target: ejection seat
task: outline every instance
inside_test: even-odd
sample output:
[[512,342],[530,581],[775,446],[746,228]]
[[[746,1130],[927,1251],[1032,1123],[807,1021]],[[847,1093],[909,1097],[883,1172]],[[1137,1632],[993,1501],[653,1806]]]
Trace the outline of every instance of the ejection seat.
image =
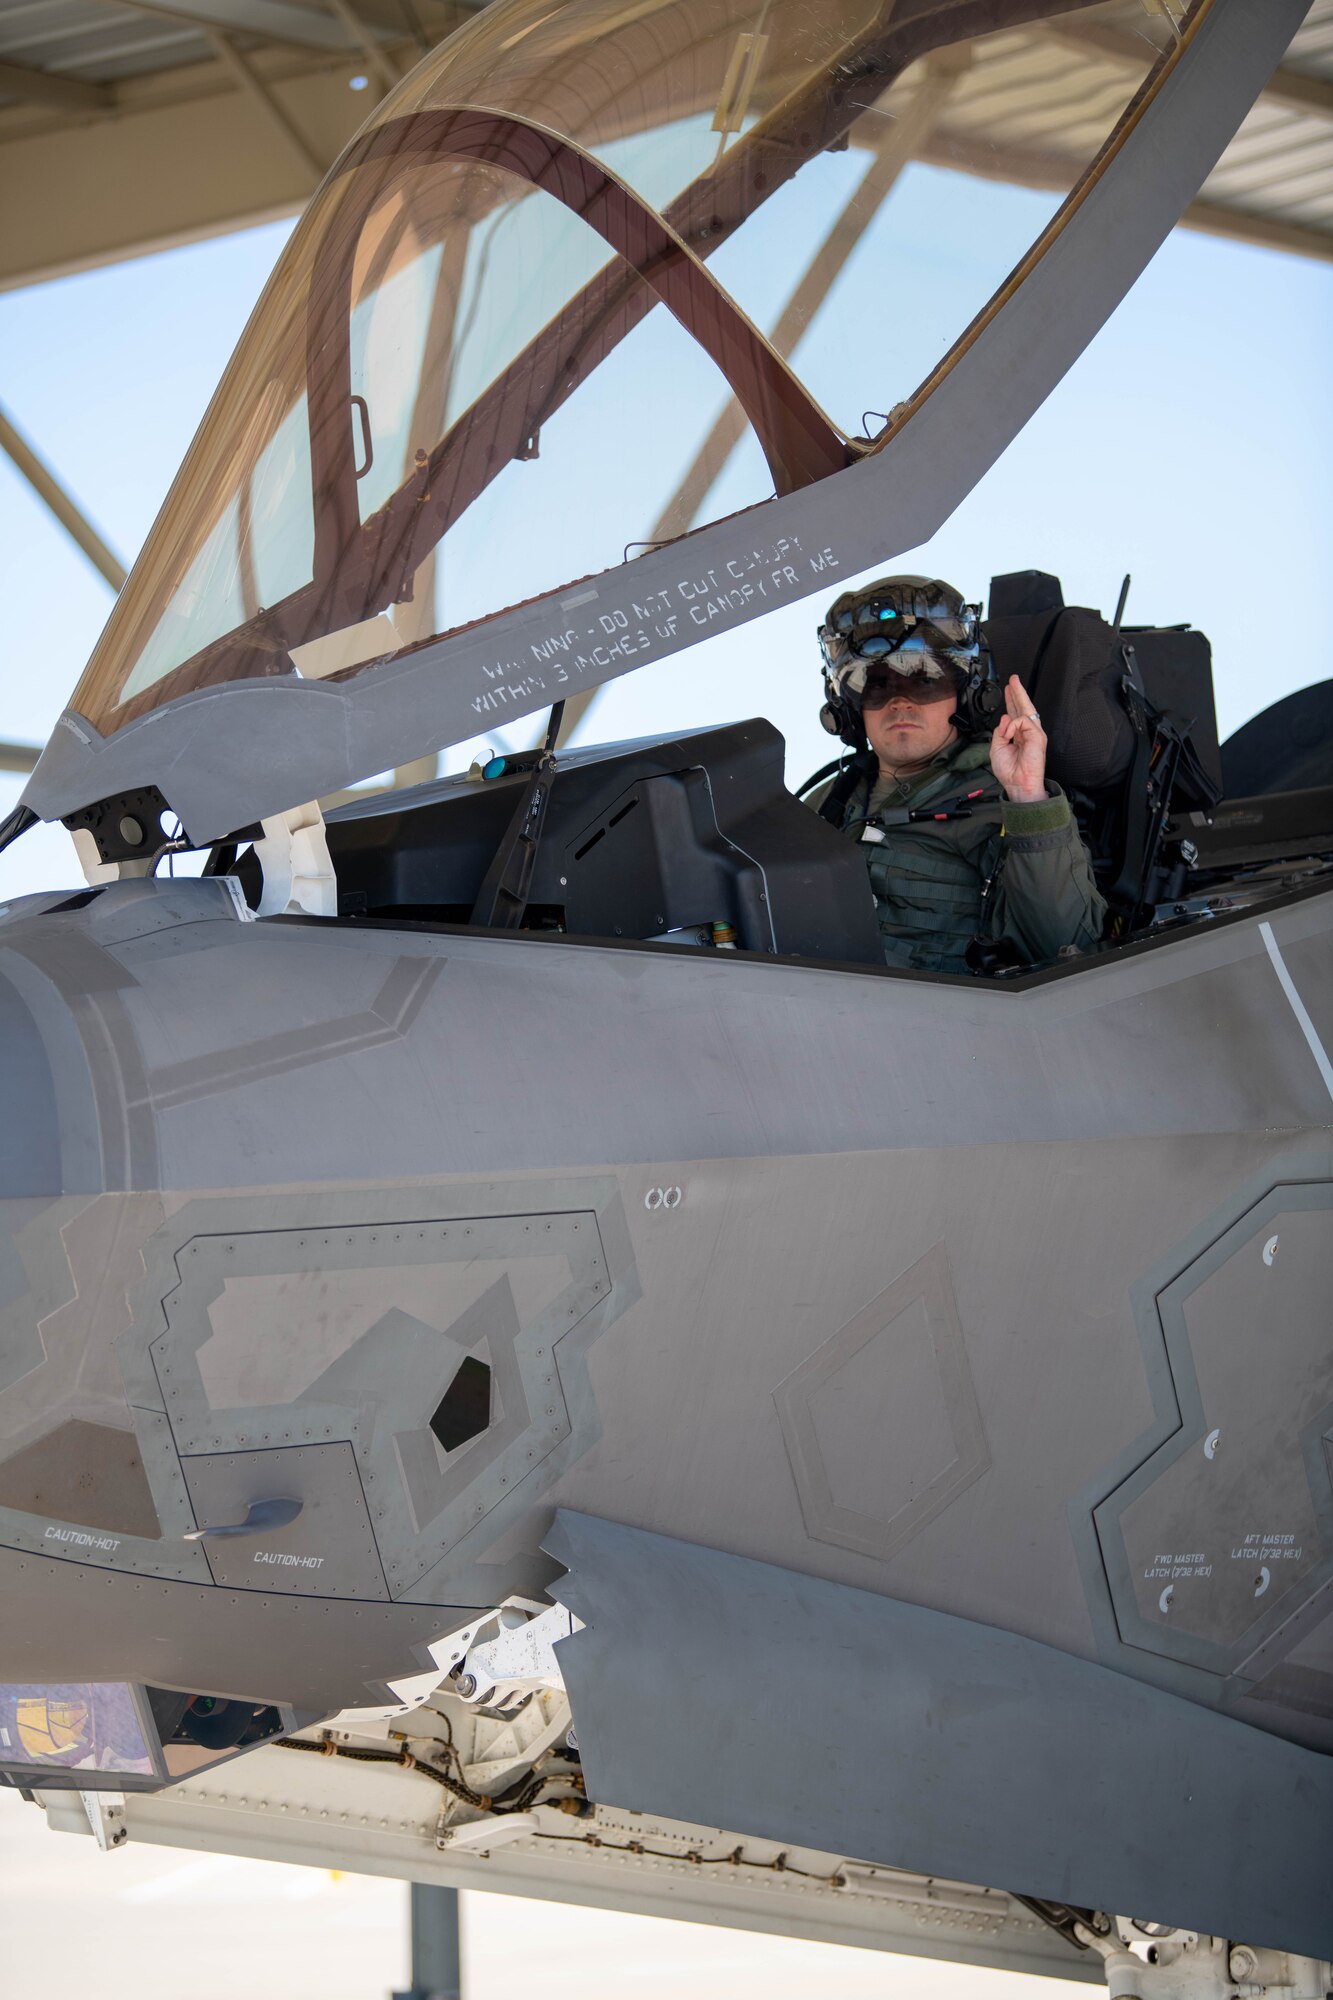
[[1108,623],[1096,610],[1066,606],[1058,578],[1029,570],[993,578],[984,630],[998,677],[1019,674],[1041,716],[1048,743],[1048,772],[1068,794],[1108,907],[1107,938],[1122,938],[1151,920],[1171,869],[1164,844],[1171,814],[1210,807],[1222,793],[1222,774],[1215,719],[1210,646],[1204,635],[1186,626],[1157,628]]

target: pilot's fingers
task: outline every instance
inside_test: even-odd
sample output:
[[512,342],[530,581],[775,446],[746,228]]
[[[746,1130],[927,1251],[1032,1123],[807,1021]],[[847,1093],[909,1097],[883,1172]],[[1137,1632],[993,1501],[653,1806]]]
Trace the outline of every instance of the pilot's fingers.
[[1018,675],[1014,674],[1009,677],[1005,689],[1006,710],[1009,716],[1019,720],[1038,721],[1037,713],[1034,705]]

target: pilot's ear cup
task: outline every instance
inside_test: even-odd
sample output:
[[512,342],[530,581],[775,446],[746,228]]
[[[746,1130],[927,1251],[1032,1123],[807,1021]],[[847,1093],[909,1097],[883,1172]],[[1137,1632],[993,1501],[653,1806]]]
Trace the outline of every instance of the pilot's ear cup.
[[836,736],[840,734],[840,727],[839,722],[831,706],[827,702],[820,709],[820,720],[826,732]]
[[966,711],[970,728],[977,734],[991,734],[1005,710],[1004,690],[999,681],[991,676],[972,684],[960,705]]

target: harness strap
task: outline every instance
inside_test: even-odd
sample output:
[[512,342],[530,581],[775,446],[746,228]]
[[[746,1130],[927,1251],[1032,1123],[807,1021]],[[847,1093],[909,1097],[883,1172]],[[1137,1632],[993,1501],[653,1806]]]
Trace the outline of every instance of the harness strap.
[[847,804],[862,780],[868,780],[873,788],[871,761],[868,753],[857,753],[848,759],[834,779],[827,796],[818,810],[819,816],[837,829],[843,829]]
[[1114,907],[1137,906],[1141,893],[1150,819],[1148,789],[1154,734],[1150,725],[1146,698],[1138,677],[1137,663],[1133,645],[1126,641],[1120,648],[1125,670],[1121,686],[1134,734],[1134,756],[1125,792],[1125,831],[1120,866],[1115,880],[1106,893],[1108,902]]

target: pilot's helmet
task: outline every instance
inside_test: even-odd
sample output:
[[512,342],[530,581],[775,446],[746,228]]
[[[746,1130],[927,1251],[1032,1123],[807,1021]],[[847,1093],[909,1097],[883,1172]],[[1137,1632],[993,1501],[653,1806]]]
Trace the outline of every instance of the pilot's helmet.
[[817,633],[822,654],[826,701],[820,716],[826,729],[856,747],[864,744],[862,700],[870,667],[930,681],[949,677],[961,697],[980,666],[979,606],[968,604],[957,590],[940,579],[903,575],[880,578],[857,591],[844,593],[831,604]]

